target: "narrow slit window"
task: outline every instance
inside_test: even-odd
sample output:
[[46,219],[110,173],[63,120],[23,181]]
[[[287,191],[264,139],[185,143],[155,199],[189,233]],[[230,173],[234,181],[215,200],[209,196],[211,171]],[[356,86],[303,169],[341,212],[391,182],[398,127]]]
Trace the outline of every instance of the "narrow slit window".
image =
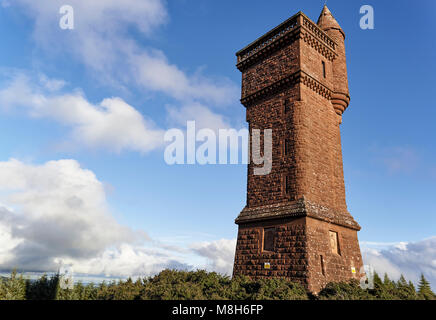
[[326,66],[324,61],[322,61],[323,76],[325,79],[326,77]]
[[284,185],[285,189],[285,194],[287,195],[291,194],[292,182],[292,180],[290,176],[288,175],[285,176],[285,182],[284,180],[285,186]]
[[324,259],[323,255],[320,255],[320,262],[322,275],[325,276],[325,268]]
[[291,147],[291,143],[289,138],[285,138],[284,140],[283,151],[284,156],[289,156],[291,151],[290,152]]
[[263,244],[263,251],[274,251],[274,240],[275,228],[266,228],[264,229]]

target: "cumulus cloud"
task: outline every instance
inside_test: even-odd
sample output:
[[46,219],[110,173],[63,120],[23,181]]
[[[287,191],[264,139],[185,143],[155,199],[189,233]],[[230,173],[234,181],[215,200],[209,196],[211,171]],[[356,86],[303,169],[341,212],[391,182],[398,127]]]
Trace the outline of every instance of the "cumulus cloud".
[[382,244],[374,243],[362,243],[362,253],[365,264],[372,265],[377,272],[381,274],[387,273],[392,279],[398,279],[402,273],[408,279],[417,283],[422,272],[430,282],[434,288],[436,285],[436,237],[432,237],[418,242],[406,242]]
[[[64,160],[52,161],[39,165],[27,164],[15,159],[0,163],[0,270],[8,270],[15,268],[26,271],[55,271],[62,264],[72,266],[75,273],[113,277],[144,276],[153,275],[166,268],[187,269],[203,268],[231,276],[237,239],[226,239],[204,242],[195,242],[185,247],[181,245],[173,245],[150,239],[144,231],[133,230],[118,223],[113,217],[107,204],[104,185],[92,171],[82,168],[76,160]],[[417,242],[380,243],[370,242],[361,242],[364,263],[372,265],[379,274],[387,273],[391,278],[396,279],[402,274],[408,279],[417,282],[422,272],[434,286],[436,282],[436,236]]]
[[218,241],[194,243],[190,248],[197,254],[207,259],[206,269],[220,273],[228,275],[232,274],[236,244],[236,239],[222,239]]
[[[92,1],[74,0],[70,1],[75,13],[74,18],[80,30],[94,30],[102,33],[114,30],[124,29],[132,25],[139,29],[143,34],[149,34],[157,27],[167,22],[168,16],[164,1],[160,0],[126,0],[122,1],[112,0],[96,0]],[[50,26],[50,23],[57,22],[61,16],[59,10],[66,2],[62,0],[42,0],[38,1],[26,0],[17,0],[13,2],[20,5],[24,10],[28,11],[36,16],[35,32],[38,36],[43,37],[42,33],[48,31],[53,25],[58,26],[58,22]]]
[[[170,245],[150,239],[144,231],[133,230],[118,223],[113,217],[107,203],[104,184],[99,180],[92,171],[82,168],[76,160],[65,160],[51,161],[38,165],[30,164],[14,159],[0,163],[0,270],[8,270],[15,268],[26,271],[55,271],[61,263],[71,265],[76,273],[122,277],[152,275],[165,268],[189,269],[202,268],[230,275],[232,271],[236,243],[236,239],[223,239],[215,241],[193,243],[187,247]],[[422,272],[435,287],[436,281],[436,236],[417,242],[380,243],[370,242],[361,242],[364,263],[371,265],[381,274],[387,273],[391,278],[396,279],[402,274],[408,279],[417,282]],[[199,258],[205,261],[200,263]]]
[[17,73],[0,91],[0,107],[7,110],[14,109],[22,109],[30,116],[38,118],[49,118],[71,128],[71,138],[75,144],[93,148],[104,148],[115,152],[119,152],[124,150],[146,152],[159,147],[163,144],[163,130],[159,129],[152,121],[146,118],[133,107],[120,98],[107,98],[97,104],[90,103],[80,91],[66,93],[58,92],[65,84],[62,80],[50,79],[44,76],[40,77],[39,83],[32,82],[30,78],[23,73]]
[[58,10],[64,4],[64,0],[17,0],[16,3],[35,20],[34,38],[39,47],[52,54],[60,53],[65,54],[71,54],[98,75],[97,79],[123,86],[136,84],[147,90],[161,92],[179,100],[186,100],[199,99],[209,103],[226,104],[236,100],[238,91],[237,87],[228,79],[217,80],[202,75],[198,72],[189,75],[170,62],[162,51],[141,45],[135,38],[129,35],[129,30],[134,29],[147,38],[159,27],[169,20],[164,0],[128,0],[124,1],[112,0],[75,0],[71,4],[74,9],[75,27],[71,32],[66,32],[57,27],[60,16]]
[[214,112],[205,106],[199,103],[193,103],[184,105],[180,108],[169,106],[167,109],[167,119],[169,123],[175,126],[186,126],[187,121],[195,121],[196,127],[197,129],[208,128],[218,132],[219,129],[229,129],[230,125],[227,119],[222,115]]
[[[52,79],[42,74],[36,78],[23,71],[16,71],[7,74],[7,80],[0,84],[0,111],[17,111],[34,118],[46,118],[54,120],[70,129],[70,136],[62,142],[63,148],[70,148],[85,147],[93,149],[103,149],[118,153],[122,151],[135,151],[144,153],[164,146],[164,129],[159,128],[154,122],[122,99],[118,97],[107,98],[98,103],[89,102],[81,90],[65,91],[66,81],[59,79]],[[166,107],[167,115],[166,119],[169,126],[185,128],[187,121],[195,121],[197,130],[204,128],[213,129],[218,136],[219,129],[231,129],[230,121],[224,116],[213,111],[205,105],[198,102],[190,102],[178,107],[172,105]]]
[[[74,30],[63,30],[57,26],[60,18],[59,9],[65,3],[61,0],[16,0],[6,10],[22,9],[34,22],[33,37],[38,48],[42,48],[49,56],[75,59],[86,66],[92,76],[106,84],[114,85],[118,88],[134,87],[150,93],[158,92],[177,100],[171,107],[162,107],[162,111],[167,111],[168,122],[177,126],[184,126],[187,120],[196,120],[198,127],[211,128],[215,130],[231,127],[227,118],[212,109],[220,105],[225,105],[237,100],[239,88],[229,79],[205,76],[199,69],[189,74],[168,60],[164,52],[146,45],[146,39],[170,20],[163,0],[124,1],[104,0],[89,1],[75,0],[71,4],[74,9]],[[69,149],[84,146],[93,149],[103,148],[115,152],[127,151],[148,152],[164,145],[163,130],[155,125],[153,121],[140,113],[133,107],[120,98],[109,97],[98,103],[89,102],[81,90],[66,92],[67,81],[63,79],[53,79],[41,74],[30,77],[22,73],[0,87],[0,108],[7,109],[19,107],[35,118],[50,118],[70,128],[72,133],[69,140],[61,141],[60,148]],[[139,41],[131,34],[131,30],[139,31],[143,41]]]
[[76,160],[66,160],[50,161],[41,165],[27,164],[15,159],[0,163],[0,270],[10,270],[17,267],[20,271],[56,271],[61,264],[71,266],[78,273],[121,277],[132,276],[142,276],[156,273],[165,268],[189,269],[193,267],[183,261],[190,261],[186,256],[187,251],[173,249],[150,239],[144,231],[131,229],[118,223],[113,217],[107,204],[104,187],[92,171],[82,168]]
[[130,51],[125,51],[125,55],[129,57],[130,66],[134,69],[131,71],[138,83],[153,90],[164,92],[180,100],[184,100],[197,99],[218,104],[222,103],[227,104],[236,100],[238,90],[232,82],[224,79],[219,82],[215,82],[208,78],[198,73],[190,76],[189,77],[176,66],[170,63],[162,51],[154,50],[143,51],[138,54],[134,53],[135,49]]
[[[84,169],[74,160],[51,161],[39,166],[29,165],[14,159],[4,162],[0,162],[0,192],[3,203],[7,203],[10,208],[0,207],[0,222],[2,233],[2,249],[7,251],[2,253],[0,264],[1,268],[17,266],[24,269],[42,270],[52,268],[55,258],[69,257],[76,258],[89,258],[99,253],[108,246],[135,241],[135,232],[118,224],[111,215],[107,207],[103,184],[99,181],[91,171]],[[144,238],[143,234],[138,234],[138,238]]]
[[189,260],[185,257],[180,257],[171,253],[167,253],[161,250],[144,246],[134,246],[127,244],[123,244],[115,248],[107,249],[101,254],[90,259],[75,260],[73,259],[64,259],[62,263],[73,266],[74,272],[89,275],[101,275],[111,277],[118,277],[125,278],[130,277],[134,278],[154,275],[165,269],[189,270],[193,269],[193,265],[183,262]]
[[[73,30],[63,30],[57,26],[60,18],[59,9],[65,3],[61,0],[16,0],[6,10],[20,9],[34,21],[33,37],[38,48],[42,48],[49,58],[75,59],[87,67],[89,74],[97,80],[118,88],[132,87],[141,89],[145,93],[160,93],[177,100],[171,107],[161,109],[168,112],[167,118],[169,123],[185,126],[187,120],[196,120],[199,126],[215,129],[230,127],[224,116],[214,111],[214,107],[231,103],[237,100],[239,88],[229,79],[206,76],[198,69],[189,73],[169,61],[164,52],[147,45],[147,39],[170,20],[164,0],[123,1],[107,0],[84,1],[76,0],[70,4],[74,9],[74,17],[75,21]],[[28,115],[53,119],[71,128],[71,139],[64,141],[60,147],[70,149],[77,146],[108,149],[115,152],[127,151],[137,151],[143,153],[163,146],[163,131],[150,120],[120,98],[109,97],[98,103],[89,102],[82,91],[65,92],[66,81],[62,79],[51,79],[44,75],[30,78],[24,75],[17,75],[13,80],[0,89],[0,108],[10,108],[18,106],[26,110]],[[131,33],[132,29],[141,35],[141,41]]]
[[225,274],[231,275],[236,241],[227,239],[183,245],[173,245],[152,239],[142,230],[134,230],[117,222],[112,215],[107,203],[104,185],[92,171],[82,168],[75,159],[51,161],[38,165],[26,163],[15,159],[0,162],[0,270],[9,271],[16,267],[19,271],[36,272],[52,272],[63,266],[71,266],[74,273],[86,275],[113,277],[133,277],[153,275],[166,268],[190,270],[198,268],[205,268]]

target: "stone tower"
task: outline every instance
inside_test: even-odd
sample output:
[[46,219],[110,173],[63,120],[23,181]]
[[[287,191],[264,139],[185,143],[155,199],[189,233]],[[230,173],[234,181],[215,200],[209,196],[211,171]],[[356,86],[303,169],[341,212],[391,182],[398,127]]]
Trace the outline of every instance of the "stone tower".
[[253,175],[254,163],[248,164],[247,201],[246,206],[235,221],[239,226],[233,275],[247,275],[253,278],[279,277],[301,282],[312,292],[317,292],[329,282],[360,278],[362,260],[357,235],[360,227],[347,210],[345,195],[340,130],[342,115],[350,101],[348,86],[345,48],[344,44],[345,34],[327,7],[325,6],[316,24],[303,13],[299,12],[237,53],[237,67],[242,73],[242,103],[246,108],[246,118],[250,129],[273,129],[272,169],[269,175]]

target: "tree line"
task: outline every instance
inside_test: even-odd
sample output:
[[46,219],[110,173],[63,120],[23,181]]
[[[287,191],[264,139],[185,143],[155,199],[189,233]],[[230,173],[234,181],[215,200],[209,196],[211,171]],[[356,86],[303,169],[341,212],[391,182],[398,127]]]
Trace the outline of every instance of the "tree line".
[[374,277],[374,289],[363,290],[357,281],[330,283],[316,295],[311,294],[302,285],[283,279],[271,279],[251,280],[247,277],[236,277],[232,279],[214,272],[207,272],[203,270],[192,271],[164,270],[154,277],[140,278],[134,281],[131,279],[107,282],[96,284],[90,283],[85,285],[79,281],[68,289],[61,288],[60,283],[61,278],[59,274],[50,276],[44,275],[36,280],[27,279],[14,271],[10,277],[0,279],[0,300],[319,300],[436,300],[436,296],[432,290],[428,281],[422,275],[417,288],[402,276],[398,281],[393,281],[385,274],[383,279],[376,273]]

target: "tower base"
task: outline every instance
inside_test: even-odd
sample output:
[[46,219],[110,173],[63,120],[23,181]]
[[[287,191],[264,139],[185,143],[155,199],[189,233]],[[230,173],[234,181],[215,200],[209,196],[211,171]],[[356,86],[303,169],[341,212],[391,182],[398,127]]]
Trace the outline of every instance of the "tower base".
[[233,276],[246,275],[253,279],[274,277],[282,278],[301,283],[311,292],[318,293],[328,282],[338,282],[353,279],[359,280],[362,275],[360,272],[363,265],[357,235],[360,228],[348,212],[342,213],[333,211],[328,208],[316,205],[304,199],[285,204],[244,209],[235,221],[239,226]]

